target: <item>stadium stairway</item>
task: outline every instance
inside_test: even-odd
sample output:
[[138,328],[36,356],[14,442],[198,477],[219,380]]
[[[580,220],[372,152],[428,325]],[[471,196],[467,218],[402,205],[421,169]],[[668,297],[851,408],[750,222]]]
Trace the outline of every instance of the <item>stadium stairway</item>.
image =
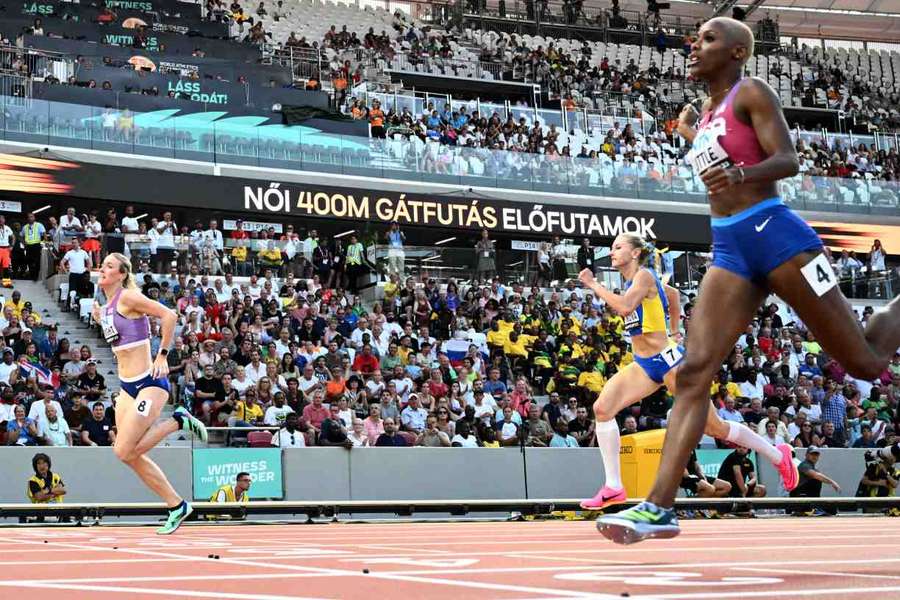
[[[108,389],[114,391],[120,388],[112,352],[108,345],[99,337],[96,329],[91,327],[79,319],[75,312],[63,312],[56,300],[43,284],[27,280],[15,280],[13,289],[20,291],[24,300],[32,303],[33,310],[40,316],[43,323],[58,323],[58,337],[68,339],[72,348],[78,348],[82,345],[89,345],[92,355],[98,364],[98,372],[105,378]],[[4,295],[12,294],[12,289]]]

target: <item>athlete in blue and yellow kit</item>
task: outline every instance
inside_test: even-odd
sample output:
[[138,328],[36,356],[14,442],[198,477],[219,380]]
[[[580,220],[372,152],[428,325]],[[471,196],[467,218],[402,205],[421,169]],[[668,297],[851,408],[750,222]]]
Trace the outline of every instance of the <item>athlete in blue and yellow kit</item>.
[[[669,334],[669,323],[677,324],[680,320],[680,303],[678,291],[660,281],[653,270],[643,267],[650,250],[644,240],[633,234],[622,234],[613,241],[610,253],[611,265],[618,270],[626,282],[624,294],[615,294],[597,282],[590,270],[586,269],[579,274],[580,280],[611,308],[625,318],[625,327],[630,336],[635,361],[617,373],[608,381],[594,405],[596,440],[602,455],[605,473],[605,483],[594,497],[580,502],[584,509],[599,509],[626,501],[627,495],[621,480],[619,459],[620,437],[616,416],[622,409],[639,402],[664,384],[675,395],[676,374],[686,352]],[[708,403],[708,413],[705,430],[708,435],[756,450],[771,460],[781,472],[787,490],[796,487],[798,475],[792,460],[791,448],[787,443],[774,447],[750,428],[720,419],[712,403]]]

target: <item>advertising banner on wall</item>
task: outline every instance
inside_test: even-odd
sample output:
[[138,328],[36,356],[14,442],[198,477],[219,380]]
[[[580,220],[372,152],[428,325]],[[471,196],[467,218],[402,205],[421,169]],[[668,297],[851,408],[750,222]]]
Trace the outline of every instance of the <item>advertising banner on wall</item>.
[[250,499],[282,499],[284,495],[281,448],[217,448],[213,449],[193,449],[193,491],[195,500],[209,500],[219,487],[234,484],[237,474],[241,472],[249,472],[252,482],[249,492]]
[[[395,220],[404,226],[425,226],[443,230],[488,230],[495,233],[541,237],[555,235],[571,238],[613,238],[622,233],[633,233],[662,242],[707,248],[712,240],[708,215],[678,212],[635,210],[623,199],[620,209],[593,205],[581,198],[566,204],[552,204],[536,201],[533,194],[524,196],[522,201],[496,198],[453,196],[445,194],[405,193],[378,189],[376,180],[348,181],[341,186],[193,174],[167,170],[163,178],[158,170],[28,158],[24,165],[21,157],[0,155],[0,165],[12,160],[21,171],[17,191],[65,194],[89,199],[191,208],[205,206],[232,213],[265,216],[265,221],[297,222],[310,218],[362,222],[389,223]],[[884,225],[877,229],[882,241],[900,235],[900,227]],[[315,164],[306,163],[302,167],[315,171]],[[829,224],[817,223],[820,228]]]

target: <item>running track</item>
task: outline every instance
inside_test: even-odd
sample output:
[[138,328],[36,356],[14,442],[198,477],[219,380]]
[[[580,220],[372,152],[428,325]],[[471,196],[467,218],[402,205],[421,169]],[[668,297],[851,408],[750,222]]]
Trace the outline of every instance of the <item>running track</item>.
[[618,599],[625,595],[639,599],[816,598],[900,598],[900,519],[877,517],[686,521],[683,534],[674,540],[646,542],[628,547],[617,546],[597,535],[592,522],[491,522],[288,525],[187,525],[172,537],[160,538],[149,527],[35,528],[0,528],[0,598],[64,597],[68,600],[117,600],[201,598],[247,600],[347,599],[351,600],[493,598],[504,600]]

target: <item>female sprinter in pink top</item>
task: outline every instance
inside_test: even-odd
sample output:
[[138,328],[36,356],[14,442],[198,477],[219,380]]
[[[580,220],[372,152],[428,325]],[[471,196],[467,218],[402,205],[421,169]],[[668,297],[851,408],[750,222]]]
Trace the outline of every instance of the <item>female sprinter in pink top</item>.
[[597,525],[602,534],[618,543],[630,543],[653,537],[673,537],[680,532],[672,506],[689,455],[700,439],[707,418],[710,382],[763,300],[773,291],[792,307],[828,353],[855,377],[871,380],[879,375],[900,345],[900,299],[895,299],[862,330],[840,291],[818,236],[801,218],[785,206],[778,195],[777,182],[798,173],[798,161],[777,94],[762,80],[742,77],[745,63],[752,55],[755,40],[749,27],[735,20],[721,17],[703,23],[691,48],[689,73],[708,84],[709,94],[695,130],[696,113],[688,106],[682,111],[678,131],[693,145],[688,159],[707,187],[712,218],[713,262],[703,280],[688,332],[685,357],[677,376],[677,390],[656,482],[646,501],[629,510],[597,519]]
[[[188,431],[206,442],[207,436],[205,426],[180,406],[170,419],[156,422],[169,398],[167,350],[172,343],[176,319],[175,313],[161,304],[146,297],[137,288],[128,258],[118,253],[111,253],[101,264],[99,284],[107,300],[107,305],[94,304],[93,319],[100,324],[104,338],[109,342],[116,357],[121,388],[115,410],[117,434],[114,450],[117,457],[132,469],[149,488],[164,500],[169,508],[168,520],[156,533],[163,535],[172,534],[192,512],[192,508],[175,491],[160,468],[145,454],[168,435],[180,429]],[[151,357],[149,316],[161,320],[161,344],[157,357]]]

